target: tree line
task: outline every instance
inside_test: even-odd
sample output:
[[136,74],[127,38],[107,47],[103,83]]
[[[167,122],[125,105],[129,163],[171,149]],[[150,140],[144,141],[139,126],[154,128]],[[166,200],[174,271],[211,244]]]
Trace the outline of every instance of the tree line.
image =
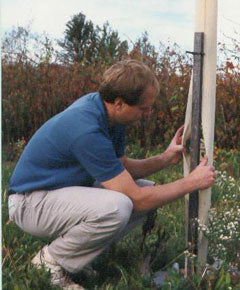
[[[27,141],[32,135],[45,121],[64,109],[82,95],[97,90],[103,73],[108,67],[117,61],[128,58],[132,58],[143,61],[154,70],[160,85],[160,93],[155,105],[151,119],[144,122],[136,129],[130,128],[128,134],[128,142],[136,143],[145,148],[152,148],[160,144],[164,145],[169,142],[174,132],[184,121],[192,64],[192,58],[175,43],[165,43],[159,42],[159,48],[154,47],[150,42],[146,31],[135,42],[122,41],[117,31],[112,29],[107,21],[102,27],[95,25],[83,13],[75,14],[67,23],[63,39],[55,41],[43,34],[39,35],[33,34],[29,27],[17,27],[3,37],[2,46],[2,116],[3,140],[4,144],[14,143],[22,139]],[[218,54],[221,55],[217,71],[217,90],[215,144],[218,148],[239,148],[240,122],[239,117],[240,101],[240,67],[239,63],[240,47],[239,37],[237,33],[235,38],[231,38],[231,49],[222,43],[218,43]]]

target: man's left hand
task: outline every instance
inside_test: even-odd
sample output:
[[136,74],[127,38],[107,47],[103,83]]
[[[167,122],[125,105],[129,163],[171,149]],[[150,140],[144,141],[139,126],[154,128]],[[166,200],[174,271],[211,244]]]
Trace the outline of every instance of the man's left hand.
[[185,150],[183,145],[182,144],[182,138],[184,127],[184,125],[182,125],[176,132],[171,142],[168,147],[164,153],[168,161],[168,164],[171,165],[177,164],[181,158],[182,154]]

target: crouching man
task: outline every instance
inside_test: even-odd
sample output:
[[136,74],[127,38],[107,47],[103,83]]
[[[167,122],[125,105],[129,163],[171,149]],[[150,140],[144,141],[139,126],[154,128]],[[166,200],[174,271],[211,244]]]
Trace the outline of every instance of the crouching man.
[[139,121],[143,115],[149,115],[153,104],[159,92],[159,84],[152,71],[143,63],[133,60],[127,60],[115,64],[106,71],[98,92],[88,94],[80,98],[65,110],[47,121],[33,136],[25,148],[17,164],[10,181],[9,188],[9,216],[21,229],[33,235],[43,237],[53,237],[52,243],[46,246],[33,258],[32,263],[38,266],[43,265],[50,270],[52,283],[66,289],[83,289],[65,276],[65,271],[75,273],[82,270],[92,262],[111,242],[124,235],[143,220],[144,214],[150,210],[160,207],[177,199],[194,190],[208,188],[213,184],[215,175],[213,166],[207,166],[207,156],[189,176],[168,184],[153,186],[151,182],[139,179],[150,175],[170,165],[177,163],[183,150],[181,143],[183,128],[178,129],[169,146],[163,154],[142,160],[135,160],[125,157],[125,126]]

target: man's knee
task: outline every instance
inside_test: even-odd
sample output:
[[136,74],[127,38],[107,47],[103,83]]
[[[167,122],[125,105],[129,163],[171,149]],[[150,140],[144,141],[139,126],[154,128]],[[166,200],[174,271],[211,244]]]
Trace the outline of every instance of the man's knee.
[[103,203],[103,207],[101,211],[101,215],[100,219],[101,219],[106,222],[104,222],[106,227],[108,224],[112,224],[111,225],[115,230],[116,231],[122,230],[127,224],[129,220],[132,213],[133,208],[133,204],[130,198],[124,194],[118,192],[114,192],[114,198],[108,202],[104,204]]
[[133,208],[133,204],[130,198],[124,194],[121,194],[119,197],[118,207],[117,216],[117,217],[119,221],[123,228],[124,227],[127,225],[127,224],[129,220],[132,213]]
[[142,179],[139,179],[135,180],[136,184],[140,187],[150,186],[154,186],[155,184],[155,182],[150,180]]

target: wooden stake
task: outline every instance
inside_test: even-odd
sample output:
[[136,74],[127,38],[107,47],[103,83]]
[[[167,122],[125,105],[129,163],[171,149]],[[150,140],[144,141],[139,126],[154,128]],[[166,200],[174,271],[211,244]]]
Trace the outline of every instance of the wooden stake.
[[[202,86],[203,64],[203,57],[204,37],[204,33],[200,32],[196,32],[194,35],[194,52],[191,53],[194,55],[193,69],[193,73],[192,112],[191,134],[190,141],[190,171],[194,170],[199,163],[200,159],[200,150],[201,128],[201,117],[202,95]],[[197,255],[198,251],[198,226],[196,220],[198,217],[199,199],[198,192],[197,190],[190,193],[189,197],[188,226],[188,241],[189,253]],[[188,276],[192,276],[192,274],[194,267],[190,259],[187,264]]]

